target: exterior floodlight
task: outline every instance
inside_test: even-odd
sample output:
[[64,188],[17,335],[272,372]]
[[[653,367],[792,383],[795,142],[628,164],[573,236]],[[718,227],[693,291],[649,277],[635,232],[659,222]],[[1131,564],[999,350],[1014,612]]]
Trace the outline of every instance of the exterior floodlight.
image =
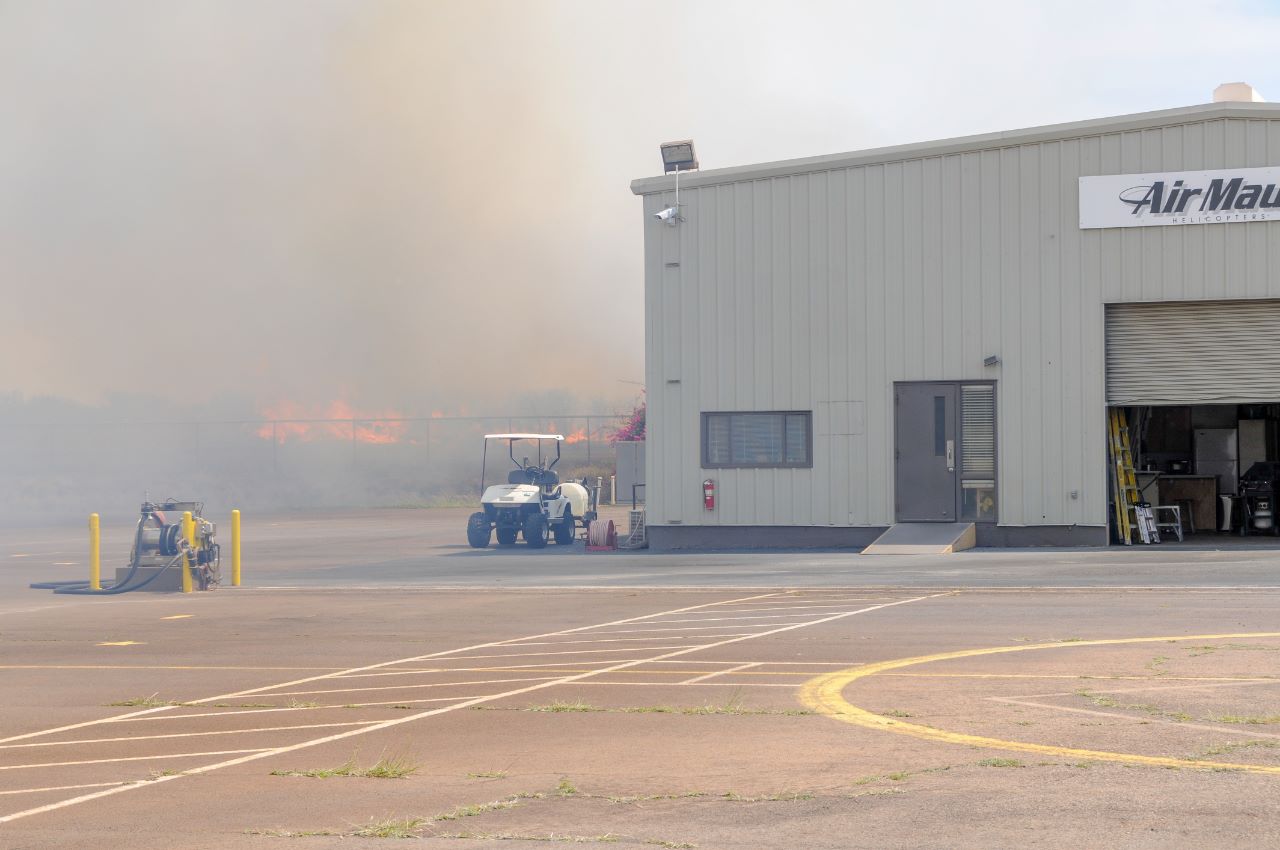
[[692,139],[659,144],[665,173],[675,173],[675,201],[674,205],[654,214],[655,218],[673,228],[685,220],[680,210],[679,191],[679,175],[681,171],[697,170],[699,167]]
[[691,170],[695,170],[699,168],[692,139],[661,144],[660,148],[665,173]]

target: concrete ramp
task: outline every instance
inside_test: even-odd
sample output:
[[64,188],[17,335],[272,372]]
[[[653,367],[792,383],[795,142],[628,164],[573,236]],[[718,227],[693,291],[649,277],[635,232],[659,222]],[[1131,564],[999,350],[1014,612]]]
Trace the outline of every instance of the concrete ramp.
[[892,526],[864,550],[861,554],[902,555],[945,554],[972,548],[977,543],[974,523],[899,523]]

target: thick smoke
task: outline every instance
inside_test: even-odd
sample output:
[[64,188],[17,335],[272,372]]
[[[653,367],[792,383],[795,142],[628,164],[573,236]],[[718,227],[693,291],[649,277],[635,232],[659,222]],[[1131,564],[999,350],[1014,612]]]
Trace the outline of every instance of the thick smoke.
[[314,405],[341,398],[360,405],[425,413],[440,407],[499,407],[519,393],[572,386],[584,395],[626,398],[631,391],[617,379],[639,379],[642,365],[640,251],[636,208],[610,151],[593,147],[578,120],[587,106],[566,95],[567,67],[548,16],[511,4],[308,2],[263,3],[8,3],[0,14],[0,85],[6,104],[0,143],[0,276],[5,281],[0,388],[98,401],[108,393],[134,392],[182,401],[243,394],[264,405],[287,399]]
[[[36,505],[132,500],[147,488],[186,496],[194,441],[205,490],[238,499],[246,493],[294,504],[410,501],[430,492],[422,473],[392,487],[406,457],[364,455],[316,442],[282,460],[279,441],[174,423],[251,421],[271,412],[553,415],[629,409],[643,375],[642,218],[627,183],[658,170],[657,142],[693,136],[705,166],[716,167],[1203,102],[1224,73],[1280,92],[1269,55],[1280,33],[1274,13],[1250,3],[1161,2],[1052,4],[907,2],[894,4],[697,2],[668,8],[651,2],[580,0],[0,0],[0,425],[0,508]],[[1195,32],[1198,48],[1172,63],[1151,62],[1139,45],[1183,44]],[[470,432],[457,436],[456,464],[473,453]]]

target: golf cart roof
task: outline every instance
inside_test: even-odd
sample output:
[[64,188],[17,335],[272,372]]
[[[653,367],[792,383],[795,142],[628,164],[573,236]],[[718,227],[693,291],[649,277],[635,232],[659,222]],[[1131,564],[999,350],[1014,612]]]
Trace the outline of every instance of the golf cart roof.
[[563,435],[555,434],[519,433],[506,433],[504,434],[486,434],[484,439],[507,439],[511,440],[520,439],[547,439],[559,441],[564,441]]

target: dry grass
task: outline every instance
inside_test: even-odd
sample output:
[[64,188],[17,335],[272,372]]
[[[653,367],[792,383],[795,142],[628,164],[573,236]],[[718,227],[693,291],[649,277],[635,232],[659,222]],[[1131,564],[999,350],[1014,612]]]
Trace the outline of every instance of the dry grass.
[[312,778],[349,777],[394,779],[403,778],[416,772],[420,765],[403,755],[384,756],[373,765],[367,768],[358,768],[354,756],[338,767],[304,770],[273,770],[270,775],[277,776],[296,776]]

